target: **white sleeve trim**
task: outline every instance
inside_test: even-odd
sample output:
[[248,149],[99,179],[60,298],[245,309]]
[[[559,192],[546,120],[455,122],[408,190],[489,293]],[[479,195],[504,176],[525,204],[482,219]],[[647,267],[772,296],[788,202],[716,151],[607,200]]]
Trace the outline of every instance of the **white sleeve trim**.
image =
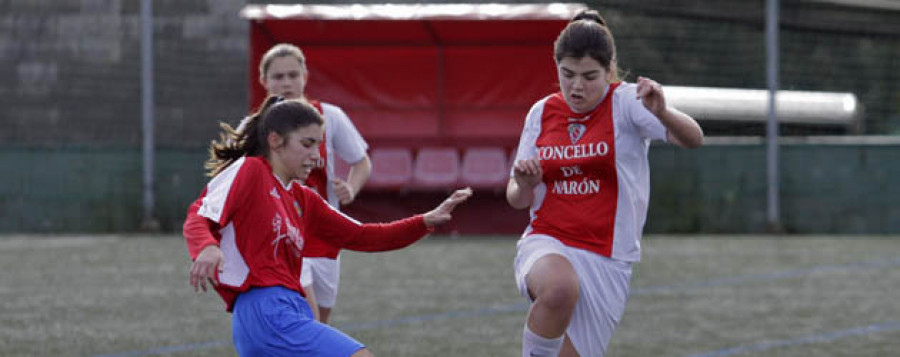
[[631,83],[623,83],[614,92],[615,104],[621,105],[624,110],[622,111],[639,136],[646,139],[667,141],[667,130],[665,127],[654,114],[650,112],[636,96],[636,85]]
[[242,157],[211,179],[207,186],[207,192],[198,211],[199,215],[207,218],[217,223],[221,224],[220,220],[230,192],[233,184],[237,175],[245,161],[246,157]]
[[[516,153],[515,161],[523,160],[537,157],[537,151],[536,142],[541,130],[543,112],[546,101],[552,96],[547,96],[534,104],[526,116]],[[514,175],[511,167],[510,174],[510,178]]]

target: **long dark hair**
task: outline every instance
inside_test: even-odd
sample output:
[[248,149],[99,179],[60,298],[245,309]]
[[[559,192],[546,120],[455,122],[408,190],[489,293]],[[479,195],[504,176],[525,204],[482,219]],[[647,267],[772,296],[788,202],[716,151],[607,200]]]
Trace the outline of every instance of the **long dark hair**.
[[607,71],[613,71],[613,82],[619,82],[617,70],[613,68],[616,60],[616,50],[613,36],[602,16],[595,10],[587,9],[575,15],[566,27],[560,34],[554,44],[554,56],[557,63],[567,57],[578,59],[587,56],[592,58],[602,65]]
[[311,125],[323,125],[324,121],[320,113],[309,103],[301,99],[285,100],[276,96],[269,96],[256,112],[252,114],[244,120],[240,130],[236,130],[226,123],[221,122],[220,126],[223,130],[218,141],[212,141],[209,150],[209,158],[206,162],[207,176],[213,177],[243,156],[267,156],[270,150],[267,138],[270,133],[274,132],[284,137],[293,130]]

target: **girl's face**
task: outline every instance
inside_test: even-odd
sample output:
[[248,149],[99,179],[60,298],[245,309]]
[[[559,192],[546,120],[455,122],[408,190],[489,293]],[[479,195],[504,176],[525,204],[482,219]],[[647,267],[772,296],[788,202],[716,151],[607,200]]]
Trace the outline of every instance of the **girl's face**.
[[605,69],[598,61],[588,56],[579,58],[565,57],[558,64],[558,78],[562,93],[569,107],[576,113],[585,113],[594,109],[603,98],[604,90],[612,79],[612,71]]
[[275,133],[270,133],[271,160],[274,173],[287,182],[291,180],[306,180],[311,172],[317,165],[320,155],[319,146],[322,141],[324,130],[323,125],[314,124],[298,128],[288,133],[285,138]]
[[295,56],[281,56],[273,58],[263,79],[262,83],[269,94],[281,96],[287,99],[294,99],[303,97],[308,74],[306,69]]

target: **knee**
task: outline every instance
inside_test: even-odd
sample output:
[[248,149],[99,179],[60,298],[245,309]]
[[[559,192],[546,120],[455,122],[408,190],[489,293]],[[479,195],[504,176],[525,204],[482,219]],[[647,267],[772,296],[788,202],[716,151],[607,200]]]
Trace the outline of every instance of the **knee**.
[[364,348],[351,355],[353,356],[350,357],[374,357],[374,353],[373,355],[368,349]]
[[526,278],[526,283],[529,288],[529,293],[534,300],[535,304],[554,311],[565,312],[573,310],[579,298],[580,288],[579,278],[569,262],[563,256],[551,255],[537,261]]
[[542,289],[538,293],[535,300],[535,304],[540,304],[554,311],[571,311],[575,306],[579,297],[579,287],[577,281],[556,281]]

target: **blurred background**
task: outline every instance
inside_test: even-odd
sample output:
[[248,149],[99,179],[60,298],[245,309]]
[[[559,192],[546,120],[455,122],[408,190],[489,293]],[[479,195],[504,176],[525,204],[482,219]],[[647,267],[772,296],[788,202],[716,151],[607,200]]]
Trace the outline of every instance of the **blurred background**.
[[[152,231],[180,232],[186,208],[207,182],[202,169],[208,143],[219,135],[218,121],[235,123],[252,108],[256,75],[250,33],[267,25],[240,15],[248,2],[235,0],[152,0],[152,171],[147,181],[142,89],[141,0],[6,0],[0,4],[0,233],[96,233]],[[838,93],[842,111],[817,111],[830,103],[800,102],[798,111],[818,114],[781,124],[779,173],[780,229],[788,233],[900,234],[900,227],[900,127],[900,0],[781,0],[780,5],[780,89],[801,92]],[[554,90],[555,71],[550,54],[553,39],[566,22],[559,21],[548,31],[527,44],[546,51],[548,56],[521,61],[546,71],[533,74],[537,87],[512,98],[472,103],[443,101],[453,93],[439,92],[419,103],[389,103],[326,91],[329,83],[353,82],[353,73],[336,75],[328,70],[368,66],[382,78],[372,88],[391,88],[392,77],[377,65],[379,60],[400,67],[395,58],[366,58],[366,50],[379,44],[348,41],[296,43],[307,51],[311,74],[309,96],[343,107],[369,142],[372,156],[380,149],[406,149],[413,168],[423,149],[450,148],[461,171],[471,148],[499,148],[507,165],[529,105]],[[583,3],[603,13],[616,39],[620,64],[630,82],[642,74],[670,87],[757,90],[766,90],[765,1],[615,0]],[[646,232],[651,233],[758,233],[767,231],[765,118],[752,115],[723,116],[695,114],[707,133],[707,145],[694,151],[659,145],[651,146],[652,193]],[[430,208],[451,188],[467,184],[460,173],[442,184],[422,184],[410,175],[398,183],[367,187],[346,211],[364,221],[392,219]],[[459,219],[445,230],[452,233],[520,233],[527,222],[527,213],[506,207],[500,183],[478,187],[478,198],[460,210]],[[721,102],[711,99],[691,104],[692,93],[671,89],[670,94],[687,93],[682,103],[704,109],[760,93],[713,91],[732,95]],[[412,116],[390,121],[413,104],[434,112],[428,125]],[[452,116],[453,109],[467,105],[484,110],[479,116]],[[488,114],[493,110],[518,119],[495,124]],[[347,53],[326,57],[327,50],[342,44]],[[473,77],[472,86],[501,86],[502,81],[480,83]],[[520,63],[509,57],[500,66],[514,68]],[[387,45],[413,47],[423,44],[394,42]],[[377,160],[374,175],[389,174],[380,168]],[[305,19],[315,27],[327,20]],[[360,80],[368,78],[365,71],[357,70]]]

